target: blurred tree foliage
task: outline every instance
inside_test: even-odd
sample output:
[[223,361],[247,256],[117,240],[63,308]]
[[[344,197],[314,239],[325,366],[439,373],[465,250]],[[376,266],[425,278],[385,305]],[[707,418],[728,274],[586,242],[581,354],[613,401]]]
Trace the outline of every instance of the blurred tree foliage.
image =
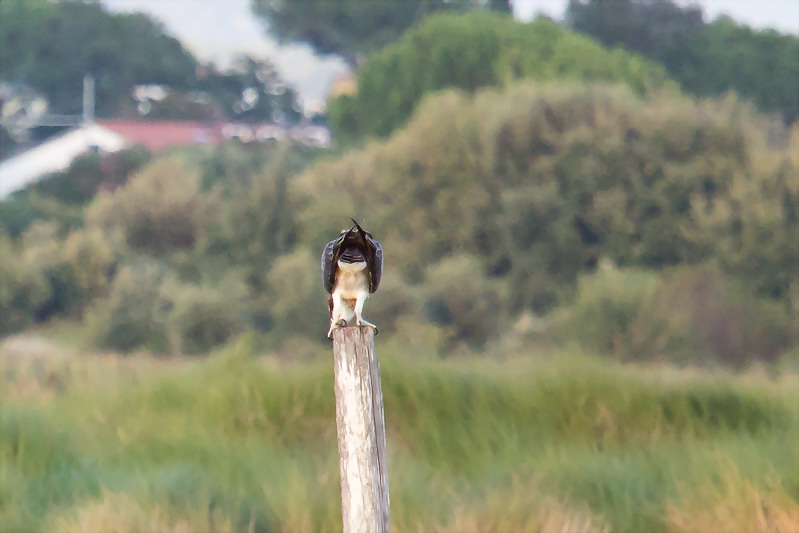
[[26,188],[26,194],[34,194],[44,197],[56,198],[61,203],[75,205],[82,205],[87,203],[101,190],[112,190],[126,183],[128,177],[150,160],[151,155],[145,148],[135,147],[114,153],[106,154],[86,154],[75,159],[66,170],[44,178],[40,181]]
[[101,4],[68,2],[54,3],[38,0],[3,0],[0,4],[0,62],[3,80],[29,86],[45,94],[50,104],[51,113],[75,113],[80,111],[83,76],[92,73],[96,79],[96,98],[97,114],[101,116],[112,114],[128,104],[130,86],[142,83],[158,83],[180,88],[189,88],[195,76],[196,61],[177,40],[167,35],[160,24],[141,14],[109,14]]
[[268,60],[243,56],[238,58],[227,71],[221,72],[213,66],[203,67],[198,86],[212,96],[215,102],[222,106],[227,116],[241,122],[281,122],[296,123],[302,118],[299,100],[296,91],[285,83],[273,64]]
[[123,352],[130,352],[139,349],[148,349],[161,353],[168,353],[170,346],[167,330],[167,320],[169,311],[173,303],[163,295],[162,288],[166,274],[162,266],[148,261],[134,260],[119,271],[113,280],[108,297],[96,300],[87,317],[87,324],[97,346]]
[[[234,120],[249,122],[278,121],[294,123],[302,117],[296,91],[288,87],[268,60],[240,57],[229,69],[222,71],[211,65],[202,65],[174,38],[168,35],[161,24],[142,14],[111,14],[98,2],[51,2],[36,0],[3,0],[0,5],[0,80],[14,87],[28,87],[45,96],[52,114],[80,114],[83,77],[91,73],[96,79],[96,115],[103,117],[136,117],[143,115],[150,119]],[[130,90],[137,85],[163,85],[168,92],[165,98],[135,101]],[[13,143],[2,138],[6,133],[0,129],[1,151],[10,151]]]
[[597,271],[579,276],[574,302],[558,310],[555,319],[558,340],[575,339],[588,350],[608,354],[627,361],[658,359],[685,364],[711,365],[719,362],[742,369],[754,360],[773,361],[792,344],[792,317],[783,311],[777,301],[752,296],[752,292],[743,284],[711,265],[704,265],[675,268],[663,274],[654,271],[631,268],[619,269],[605,261]]
[[[279,145],[257,149],[230,142],[205,158],[160,157],[132,176],[125,185],[94,198],[81,226],[64,239],[57,225],[35,224],[6,252],[22,258],[3,265],[7,279],[27,279],[5,285],[27,289],[6,290],[22,312],[6,329],[10,331],[55,314],[85,317],[101,345],[127,351],[148,347],[164,351],[205,352],[250,328],[259,331],[270,344],[322,338],[326,329],[326,298],[319,279],[318,253],[353,215],[380,239],[386,249],[386,276],[366,315],[389,336],[404,325],[421,326],[422,338],[454,353],[527,331],[524,317],[542,315],[552,334],[580,331],[579,340],[625,360],[664,356],[687,362],[722,361],[741,366],[754,357],[772,360],[799,340],[799,251],[796,240],[799,206],[799,131],[756,113],[732,96],[716,101],[698,101],[669,90],[640,95],[626,86],[527,83],[469,93],[452,90],[427,98],[404,128],[385,141],[322,159],[324,152]],[[399,331],[396,342],[420,344]]]
[[283,42],[306,42],[319,54],[335,54],[340,56],[352,66],[358,65],[359,59],[395,40],[410,27],[429,14],[442,11],[463,11],[488,8],[506,13],[511,11],[510,0],[405,0],[401,1],[379,0],[252,0],[253,11],[265,19],[269,32]]
[[300,205],[306,242],[324,242],[322,233],[354,213],[384,240],[388,263],[412,284],[424,283],[426,266],[457,254],[470,254],[480,263],[483,276],[501,279],[506,285],[504,308],[513,315],[529,308],[543,313],[565,298],[580,273],[592,270],[603,256],[620,265],[659,269],[675,265],[720,261],[728,272],[765,296],[787,303],[799,284],[796,249],[799,172],[795,155],[797,132],[769,122],[732,98],[718,102],[697,102],[679,95],[660,94],[641,100],[628,89],[555,85],[542,88],[528,83],[503,92],[485,90],[474,97],[454,91],[435,96],[423,104],[407,127],[386,142],[350,152],[337,161],[320,164],[294,181],[294,202]]
[[385,136],[404,124],[422,98],[431,92],[447,88],[458,88],[471,91],[488,86],[505,86],[521,78],[544,80],[557,79],[625,83],[640,95],[667,84],[665,71],[660,67],[620,50],[609,51],[591,40],[564,30],[552,21],[542,18],[526,25],[507,17],[481,13],[462,15],[438,15],[427,18],[418,28],[410,30],[397,41],[371,56],[359,70],[357,94],[341,96],[329,105],[330,123],[337,141],[347,144],[371,135]]
[[717,95],[732,90],[755,101],[762,110],[781,113],[787,122],[793,122],[799,115],[799,37],[781,34],[774,30],[757,31],[722,17],[710,24],[704,24],[701,7],[693,6],[682,6],[671,0],[570,0],[566,19],[573,29],[591,36],[607,46],[621,46],[659,62],[688,90],[700,96]]
[[0,203],[0,230],[15,238],[20,236],[36,221],[57,222],[62,234],[82,224],[84,208],[100,190],[112,190],[126,183],[127,179],[143,165],[150,160],[150,154],[146,149],[135,147],[111,154],[87,154],[76,158],[68,168],[61,172],[52,173],[41,180],[14,194]]
[[86,214],[87,226],[119,231],[126,245],[135,250],[155,256],[162,256],[180,250],[190,249],[197,243],[210,211],[209,200],[199,194],[200,181],[199,174],[173,159],[162,159],[156,161],[136,176],[125,186],[112,193],[102,192]]
[[227,69],[221,70],[213,65],[197,65],[197,78],[192,83],[192,91],[173,90],[161,100],[144,99],[137,105],[137,111],[149,119],[173,119],[218,120],[231,119],[237,122],[254,123],[260,122],[297,123],[304,117],[296,90],[287,85],[269,60],[240,56]]
[[0,335],[6,335],[29,327],[34,322],[38,307],[47,300],[49,293],[47,281],[36,263],[28,261],[20,252],[19,248],[10,241],[7,236],[0,233],[0,288]]

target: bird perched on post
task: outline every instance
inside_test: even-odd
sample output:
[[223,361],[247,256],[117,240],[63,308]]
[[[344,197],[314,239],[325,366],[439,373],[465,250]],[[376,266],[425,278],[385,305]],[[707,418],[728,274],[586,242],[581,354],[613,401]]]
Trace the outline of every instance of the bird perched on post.
[[383,251],[381,245],[353,219],[354,226],[348,230],[342,230],[338,238],[329,242],[324,248],[321,261],[323,284],[329,294],[330,326],[327,337],[331,339],[334,328],[338,326],[346,326],[355,317],[355,325],[372,326],[377,334],[377,326],[363,319],[362,314],[364,303],[369,296],[377,290],[381,278],[383,263]]

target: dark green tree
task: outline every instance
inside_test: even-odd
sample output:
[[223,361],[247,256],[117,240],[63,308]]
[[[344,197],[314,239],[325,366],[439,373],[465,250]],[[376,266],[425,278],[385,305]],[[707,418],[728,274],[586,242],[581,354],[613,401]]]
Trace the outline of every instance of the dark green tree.
[[441,11],[465,11],[475,9],[488,9],[511,12],[510,0],[290,0],[252,0],[254,12],[265,18],[270,33],[283,42],[307,42],[319,55],[334,54],[341,56],[352,66],[356,65],[361,57],[395,40],[407,29],[429,14]]
[[671,0],[571,0],[567,12],[567,21],[573,29],[591,36],[608,46],[620,46],[661,63],[684,88],[700,96],[713,96],[732,90],[751,99],[764,111],[781,113],[787,122],[793,122],[799,115],[799,37],[781,34],[773,30],[757,30],[735,24],[731,19],[722,17],[710,24],[704,24],[701,9],[695,6],[682,7]]
[[240,122],[256,122],[273,121],[294,123],[302,118],[301,110],[296,91],[286,84],[270,61],[243,56],[237,59],[231,69],[226,72],[218,71],[211,66],[205,68],[206,72],[198,83],[199,88],[208,93],[213,100],[221,107],[226,116]]
[[693,50],[685,64],[673,72],[675,76],[687,90],[701,96],[713,96],[732,90],[751,99],[764,111],[781,113],[787,124],[799,119],[799,37],[781,34],[774,30],[754,30],[746,26],[739,26],[728,18],[720,18],[705,27],[692,43]]
[[702,8],[695,6],[681,7],[670,0],[570,0],[567,10],[566,18],[569,25],[579,32],[588,34],[606,46],[620,46],[660,62],[671,72],[677,71],[693,51],[692,40],[703,28]]
[[96,103],[98,116],[115,114],[126,105],[130,105],[130,87],[137,84],[152,83],[164,84],[179,88],[189,88],[195,80],[196,61],[177,40],[167,35],[161,25],[141,14],[110,14],[98,3],[53,3],[25,0],[3,0],[0,4],[0,60],[3,81],[25,85],[43,93],[49,102],[51,113],[77,113],[81,107],[82,80],[85,74],[93,74],[96,79]]

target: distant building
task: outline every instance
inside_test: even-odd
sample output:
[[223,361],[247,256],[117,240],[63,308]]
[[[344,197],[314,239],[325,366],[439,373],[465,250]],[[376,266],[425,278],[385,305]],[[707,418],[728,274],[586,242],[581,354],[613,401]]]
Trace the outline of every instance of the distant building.
[[83,154],[92,152],[113,153],[128,147],[140,145],[155,153],[174,147],[201,145],[215,146],[228,139],[237,139],[243,142],[257,142],[290,139],[302,144],[325,147],[331,144],[330,134],[326,127],[312,125],[288,127],[274,124],[205,123],[188,121],[149,121],[109,119],[85,123],[52,136],[35,146],[0,162],[0,200],[12,193],[38,181],[49,174],[67,169],[74,159]]
[[190,121],[150,121],[134,120],[103,119],[96,121],[99,126],[124,138],[127,146],[141,145],[156,154],[167,148],[202,144],[219,145],[224,139],[221,130],[221,125],[209,125],[205,123]]

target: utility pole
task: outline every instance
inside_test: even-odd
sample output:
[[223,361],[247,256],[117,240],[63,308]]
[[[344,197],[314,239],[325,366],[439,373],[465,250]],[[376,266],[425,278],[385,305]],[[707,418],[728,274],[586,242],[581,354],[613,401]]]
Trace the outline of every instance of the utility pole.
[[86,74],[83,79],[83,114],[82,116],[84,124],[90,124],[94,122],[95,118],[95,81],[93,76]]
[[333,337],[337,431],[341,484],[343,529],[344,533],[389,533],[389,494],[387,464],[385,423],[379,365],[374,351],[374,329],[367,326],[334,328]]

